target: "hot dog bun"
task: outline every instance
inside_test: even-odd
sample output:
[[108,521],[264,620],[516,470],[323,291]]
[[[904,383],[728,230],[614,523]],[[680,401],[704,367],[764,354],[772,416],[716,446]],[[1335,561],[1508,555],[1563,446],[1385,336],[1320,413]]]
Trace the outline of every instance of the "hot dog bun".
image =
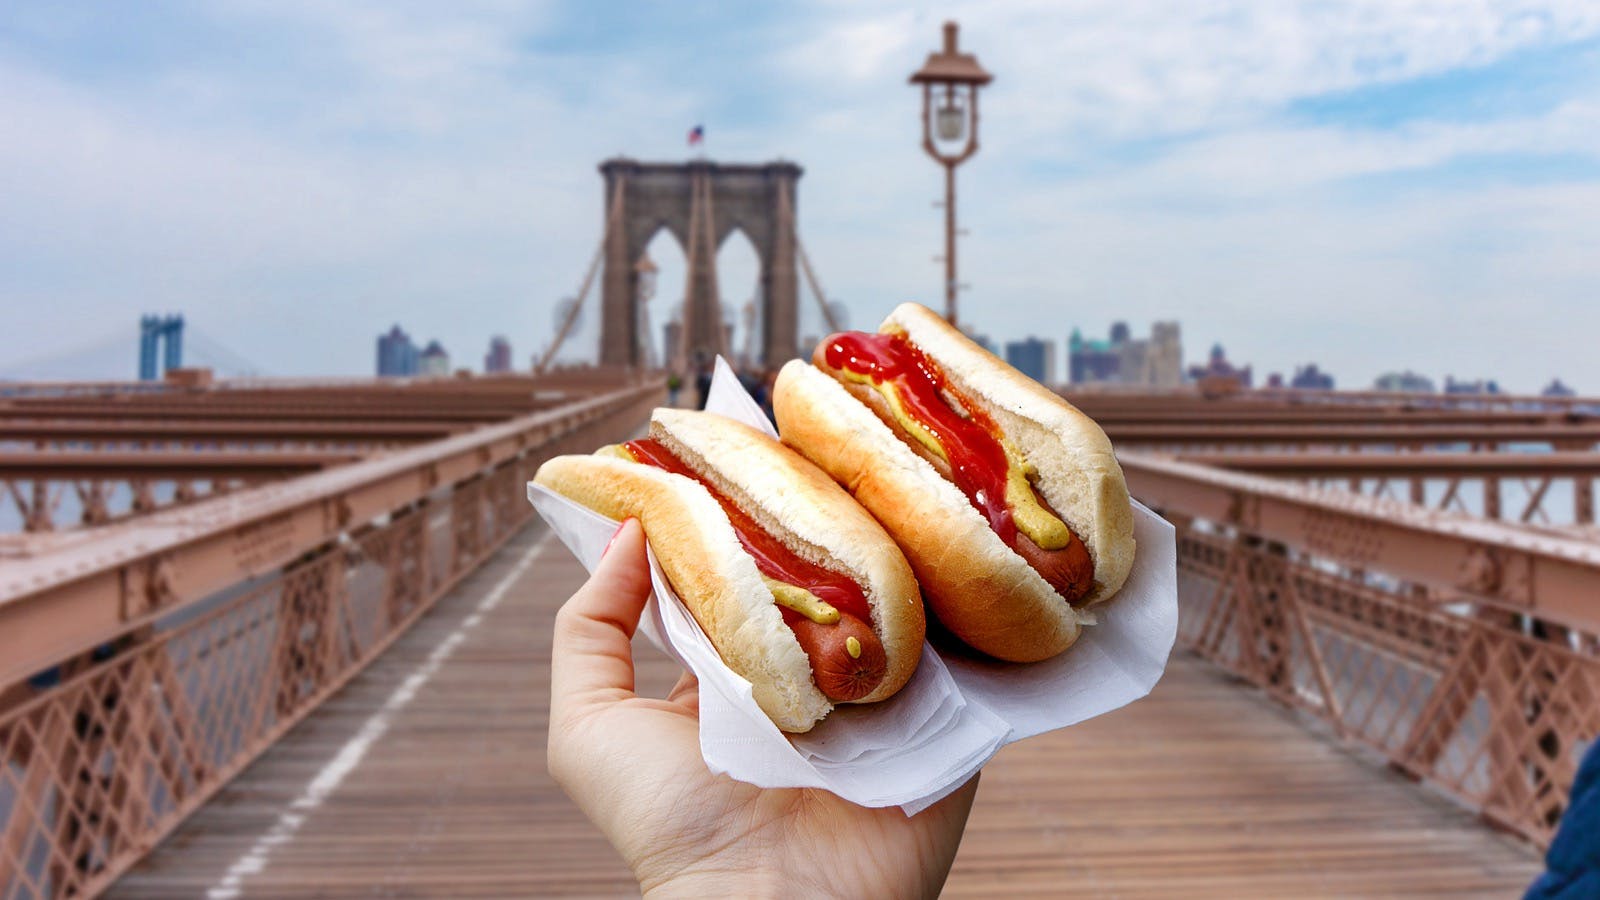
[[[1026,560],[1002,540],[956,486],[853,392],[818,368],[796,360],[783,368],[774,389],[774,406],[782,437],[849,490],[885,527],[906,553],[933,611],[950,631],[977,649],[1007,661],[1034,661],[1054,656],[1069,647],[1079,635],[1079,615]],[[910,303],[897,307],[879,331],[903,334],[944,372],[951,388],[989,417],[1038,472],[1034,487],[1083,543],[1094,565],[1094,581],[1079,608],[1109,600],[1126,580],[1134,559],[1133,518],[1126,484],[1108,439],[1095,423],[1064,400],[985,351],[926,308]]]
[[[755,701],[784,731],[807,732],[834,707],[816,684],[808,657],[783,617],[752,557],[743,549],[726,513],[710,491],[691,478],[613,456],[560,456],[541,465],[534,481],[612,519],[638,518],[668,579],[729,667],[752,684]],[[652,416],[650,434],[772,535],[801,557],[854,579],[863,589],[871,609],[873,630],[883,644],[887,669],[877,688],[856,702],[871,702],[891,696],[909,680],[920,658],[925,625],[915,577],[900,550],[872,517],[826,476],[792,450],[743,424],[712,414],[658,408]]]

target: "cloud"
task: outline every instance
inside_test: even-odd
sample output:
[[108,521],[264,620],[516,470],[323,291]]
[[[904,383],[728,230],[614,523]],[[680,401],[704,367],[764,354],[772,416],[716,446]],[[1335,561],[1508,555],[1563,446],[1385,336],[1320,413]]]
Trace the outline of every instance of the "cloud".
[[[598,161],[617,152],[644,158],[682,158],[684,131],[702,121],[715,157],[801,161],[801,231],[826,286],[866,326],[902,298],[932,299],[939,281],[939,173],[917,148],[915,93],[904,81],[936,44],[945,15],[962,21],[962,43],[998,76],[983,98],[983,151],[961,170],[962,268],[971,322],[1002,339],[1169,316],[1183,319],[1191,357],[1214,340],[1266,370],[1315,359],[1353,385],[1388,367],[1495,376],[1529,390],[1556,374],[1600,390],[1600,368],[1573,341],[1533,355],[1507,348],[1595,327],[1596,151],[1600,82],[1572,50],[1600,35],[1600,11],[1591,4],[1436,0],[1179,4],[1110,0],[895,6],[834,2],[759,11],[693,4],[619,14],[576,3],[232,3],[161,5],[112,25],[45,5],[17,5],[0,31],[0,118],[21,124],[0,147],[0,298],[32,327],[0,338],[8,357],[69,350],[146,310],[183,308],[193,326],[272,373],[369,372],[373,337],[394,320],[474,364],[492,332],[509,332],[522,359],[548,337],[553,306],[575,289],[602,230]],[[667,305],[681,294],[681,259],[664,259],[661,295]],[[1441,82],[1461,115],[1433,116]],[[723,295],[742,298],[748,275],[728,274]],[[574,353],[595,339],[593,310]],[[821,329],[809,307],[803,332]]]

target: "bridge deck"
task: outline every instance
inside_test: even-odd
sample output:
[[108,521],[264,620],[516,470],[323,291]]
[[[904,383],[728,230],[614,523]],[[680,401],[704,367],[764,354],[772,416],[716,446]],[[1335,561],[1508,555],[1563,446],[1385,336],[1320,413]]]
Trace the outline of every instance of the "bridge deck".
[[[355,682],[282,740],[114,887],[110,896],[514,896],[630,893],[633,883],[613,852],[544,774],[549,625],[554,610],[583,577],[562,546],[536,527],[521,534]],[[1292,715],[1191,658],[1178,656],[1152,698],[1093,722],[1009,747],[988,769],[948,890],[951,897],[1034,893],[1132,896],[1513,895],[1538,869],[1533,852],[1477,824],[1471,816],[1303,728]],[[640,673],[640,690],[664,692],[676,676],[671,663],[646,647]]]

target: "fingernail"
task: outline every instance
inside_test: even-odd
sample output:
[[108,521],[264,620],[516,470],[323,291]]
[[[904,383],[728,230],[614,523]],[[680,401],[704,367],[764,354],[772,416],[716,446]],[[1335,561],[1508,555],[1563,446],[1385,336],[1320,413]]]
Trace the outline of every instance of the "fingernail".
[[606,556],[615,542],[618,536],[630,519],[624,519],[616,528],[602,551],[602,559]]

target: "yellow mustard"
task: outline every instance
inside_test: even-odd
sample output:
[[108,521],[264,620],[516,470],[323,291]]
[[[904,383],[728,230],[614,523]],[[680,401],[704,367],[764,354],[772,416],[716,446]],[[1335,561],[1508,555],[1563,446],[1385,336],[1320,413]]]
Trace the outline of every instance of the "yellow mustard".
[[1012,511],[1017,528],[1043,550],[1055,550],[1067,547],[1072,539],[1071,531],[1063,521],[1040,505],[1030,483],[1038,473],[1007,440],[1002,439],[1001,443],[1007,459],[1008,468],[1006,490],[1006,501]]
[[[1018,529],[1043,550],[1063,549],[1070,544],[1072,537],[1070,530],[1063,521],[1040,505],[1032,489],[1031,480],[1037,477],[1037,471],[1009,441],[999,437],[1007,462],[1006,502],[1012,511]],[[883,396],[894,418],[910,435],[931,452],[948,462],[948,455],[935,435],[908,414],[894,385],[888,381],[874,382],[870,376],[845,369],[841,374],[850,381],[869,385]]]
[[763,579],[777,604],[793,611],[818,624],[829,625],[837,623],[840,619],[839,611],[807,589],[762,575]]

